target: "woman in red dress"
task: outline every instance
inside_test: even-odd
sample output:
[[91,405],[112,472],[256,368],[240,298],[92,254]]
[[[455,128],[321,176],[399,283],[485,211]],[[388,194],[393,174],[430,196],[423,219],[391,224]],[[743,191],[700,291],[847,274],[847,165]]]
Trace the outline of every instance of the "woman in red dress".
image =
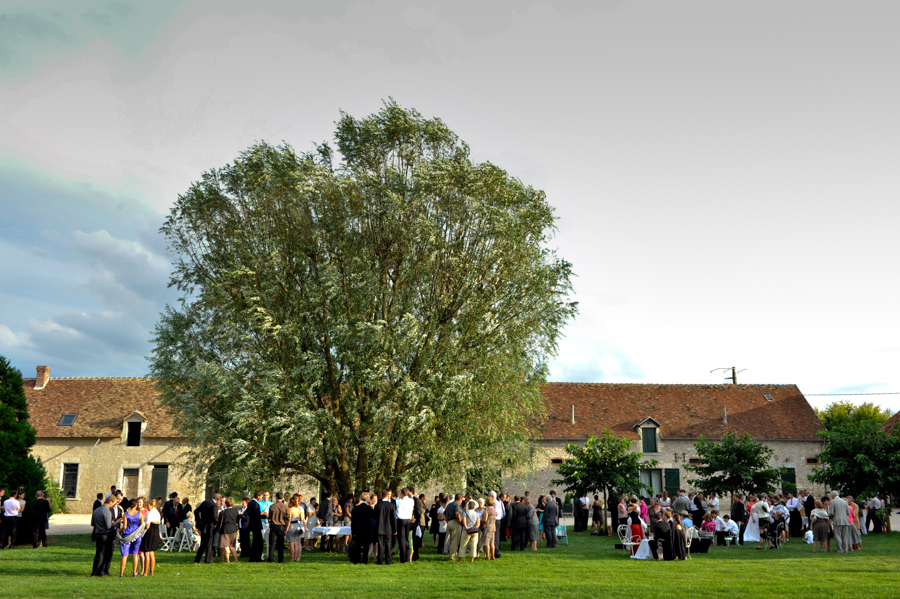
[[639,509],[637,504],[628,504],[628,516],[627,520],[630,525],[631,533],[631,541],[636,544],[631,547],[632,555],[635,555],[639,547],[640,543],[644,538],[643,530],[643,526],[641,522]]

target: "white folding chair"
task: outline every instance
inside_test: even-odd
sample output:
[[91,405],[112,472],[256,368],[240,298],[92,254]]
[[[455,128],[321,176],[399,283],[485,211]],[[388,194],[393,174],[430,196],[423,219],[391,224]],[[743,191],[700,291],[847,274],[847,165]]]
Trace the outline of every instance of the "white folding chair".
[[174,538],[167,535],[167,528],[161,528],[159,532],[160,540],[160,551],[170,551],[173,540],[174,542]]

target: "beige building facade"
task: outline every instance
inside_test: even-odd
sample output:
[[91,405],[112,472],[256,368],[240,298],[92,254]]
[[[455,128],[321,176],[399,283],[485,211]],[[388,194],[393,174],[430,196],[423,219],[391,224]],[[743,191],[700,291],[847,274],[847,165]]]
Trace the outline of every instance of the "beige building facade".
[[536,459],[533,471],[523,476],[504,478],[504,491],[513,494],[529,490],[533,495],[547,494],[552,488],[561,497],[565,496],[564,488],[551,483],[559,477],[557,467],[569,457],[565,449],[568,443],[583,445],[591,435],[599,436],[603,428],[632,441],[632,449],[643,453],[645,459],[655,459],[659,465],[638,474],[654,495],[667,491],[671,497],[679,489],[692,490],[690,479],[696,476],[683,468],[699,459],[694,444],[701,435],[709,439],[720,439],[728,431],[740,436],[746,433],[773,450],[770,466],[786,468],[782,489],[806,489],[817,495],[824,493],[825,489],[809,480],[823,446],[818,434],[824,427],[798,388],[793,385],[673,385],[550,383],[544,387],[543,393],[548,402],[548,419],[542,428],[543,438],[535,441],[543,451]]
[[61,486],[70,514],[89,514],[98,494],[105,496],[113,485],[130,498],[165,496],[174,491],[195,505],[204,499],[205,480],[187,474],[184,454],[189,448],[172,427],[172,418],[158,403],[158,395],[153,380],[145,378],[51,378],[49,367],[37,367],[36,378],[24,380],[30,419],[37,432],[37,441],[31,453],[42,461],[48,474]]

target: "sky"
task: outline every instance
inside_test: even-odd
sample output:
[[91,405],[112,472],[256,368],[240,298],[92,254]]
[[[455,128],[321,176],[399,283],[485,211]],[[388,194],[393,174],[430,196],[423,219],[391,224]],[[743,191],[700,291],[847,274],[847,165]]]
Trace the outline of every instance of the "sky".
[[[352,2],[57,2],[0,0],[0,353],[30,377],[38,364],[51,366],[51,376],[140,376],[146,374],[152,331],[161,310],[178,296],[167,288],[170,264],[159,228],[173,202],[205,171],[227,164],[255,141],[288,142],[301,152],[332,138],[340,109],[360,118],[378,111],[387,98],[443,121],[470,145],[475,161],[491,161],[546,194],[559,219],[554,246],[574,267],[579,316],[568,325],[551,368],[551,381],[723,384],[726,373],[709,371],[736,365],[739,383],[796,383],[814,406],[845,398],[900,410],[900,304],[900,254],[896,229],[900,216],[900,153],[899,2],[696,2],[560,1]],[[887,393],[880,395],[816,396],[837,393]]]

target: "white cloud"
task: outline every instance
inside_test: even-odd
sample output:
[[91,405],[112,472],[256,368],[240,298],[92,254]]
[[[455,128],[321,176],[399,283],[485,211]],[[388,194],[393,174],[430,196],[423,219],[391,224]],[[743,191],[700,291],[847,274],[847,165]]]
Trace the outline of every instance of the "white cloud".
[[22,333],[16,334],[7,325],[0,325],[0,347],[1,347],[7,350],[30,346],[31,345],[29,333]]

